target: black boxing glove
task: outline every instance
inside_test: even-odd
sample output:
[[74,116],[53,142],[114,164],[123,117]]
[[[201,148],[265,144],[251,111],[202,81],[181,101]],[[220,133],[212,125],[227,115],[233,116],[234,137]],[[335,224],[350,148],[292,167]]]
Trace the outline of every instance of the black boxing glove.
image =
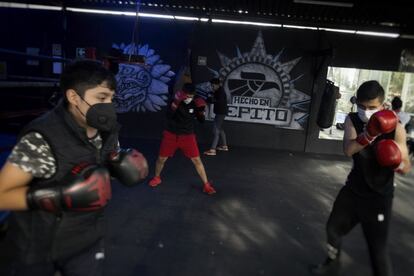
[[103,208],[111,198],[111,188],[109,171],[105,168],[85,163],[75,167],[63,178],[61,185],[45,186],[31,186],[26,194],[27,204],[29,209],[39,209],[54,213],[59,213],[62,211],[94,211]]
[[111,175],[119,180],[123,184],[127,186],[133,186],[139,183],[147,177],[148,173],[148,164],[146,159],[141,153],[134,149],[119,149],[110,153],[108,160],[109,168]]

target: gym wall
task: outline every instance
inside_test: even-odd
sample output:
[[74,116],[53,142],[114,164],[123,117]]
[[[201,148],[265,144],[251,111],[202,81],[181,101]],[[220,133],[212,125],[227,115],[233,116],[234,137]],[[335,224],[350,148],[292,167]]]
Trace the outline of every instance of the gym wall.
[[[153,64],[136,72],[137,76],[144,76],[147,86],[143,86],[143,80],[136,83],[143,98],[135,108],[130,102],[125,104],[119,118],[123,128],[121,135],[132,138],[160,139],[165,122],[165,113],[174,83],[180,75],[180,69],[187,64],[186,59],[190,49],[191,53],[189,64],[193,80],[202,95],[207,92],[206,82],[216,75],[223,80],[231,107],[232,118],[226,122],[226,129],[230,145],[235,146],[267,148],[286,150],[341,154],[341,141],[319,140],[316,119],[326,78],[327,65],[384,70],[398,70],[399,58],[402,48],[413,48],[413,41],[406,40],[331,33],[317,31],[221,24],[199,23],[148,18],[140,18],[138,27],[135,31],[135,41],[141,44],[140,49]],[[98,60],[106,54],[113,44],[124,49],[131,43],[136,18],[108,15],[98,15],[27,10],[0,9],[0,18],[2,38],[0,48],[26,52],[27,47],[39,48],[39,54],[52,56],[52,44],[61,44],[65,58],[76,59],[77,48],[95,48]],[[53,61],[40,59],[38,65],[27,65],[29,57],[0,53],[0,61],[6,61],[8,75],[35,76],[47,78],[59,78],[58,74],[52,73]],[[212,136],[212,122],[208,121],[203,125],[198,125],[196,129],[200,143],[209,143]],[[261,103],[254,99],[267,96],[268,101]],[[31,88],[29,93],[34,94],[41,89]],[[17,106],[18,101],[7,98]]]

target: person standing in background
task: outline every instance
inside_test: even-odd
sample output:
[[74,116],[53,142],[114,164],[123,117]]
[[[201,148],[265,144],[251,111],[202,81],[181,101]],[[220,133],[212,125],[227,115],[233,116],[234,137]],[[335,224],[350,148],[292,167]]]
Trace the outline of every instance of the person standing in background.
[[[223,88],[220,84],[220,80],[217,78],[213,78],[210,82],[212,86],[213,90],[213,95],[209,98],[209,102],[214,104],[214,111],[215,115],[214,122],[214,135],[212,143],[210,149],[204,152],[205,155],[212,156],[216,156],[216,150],[223,151],[228,151],[229,149],[227,144],[227,140],[226,135],[223,129],[223,124],[228,111],[227,97],[225,92]],[[217,146],[221,137],[221,146]]]

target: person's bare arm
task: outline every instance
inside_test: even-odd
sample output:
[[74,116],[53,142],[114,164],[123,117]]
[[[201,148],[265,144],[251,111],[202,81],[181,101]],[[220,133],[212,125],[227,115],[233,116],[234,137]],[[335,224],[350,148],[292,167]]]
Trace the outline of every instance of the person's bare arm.
[[398,123],[396,128],[394,141],[398,144],[398,145],[401,152],[402,161],[402,165],[400,170],[397,171],[404,174],[405,174],[411,171],[411,164],[408,152],[408,150],[406,142],[406,132],[403,126],[399,123]]
[[0,172],[0,210],[23,210],[27,209],[26,196],[28,185],[34,177],[29,173],[24,171],[17,166],[7,161]]
[[356,141],[357,135],[356,131],[349,116],[347,116],[345,122],[344,130],[343,145],[343,150],[345,155],[349,157],[365,148],[366,147],[360,144]]

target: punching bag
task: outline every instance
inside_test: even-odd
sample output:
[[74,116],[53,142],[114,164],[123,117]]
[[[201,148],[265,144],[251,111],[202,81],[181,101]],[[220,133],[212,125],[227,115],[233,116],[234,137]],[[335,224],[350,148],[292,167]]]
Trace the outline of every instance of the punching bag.
[[194,76],[192,75],[193,71],[192,65],[193,59],[193,55],[192,51],[194,42],[195,35],[197,30],[200,25],[200,22],[196,22],[194,21],[192,26],[191,27],[191,31],[188,37],[187,46],[187,47],[182,65],[178,73],[177,73],[173,87],[173,95],[178,91],[182,89],[183,85],[186,83],[191,83],[193,82],[193,78]]
[[317,125],[321,128],[328,128],[332,126],[335,117],[336,101],[340,96],[339,91],[339,87],[335,86],[333,82],[327,79],[325,88],[322,97],[319,109],[317,121]]
[[187,49],[187,53],[185,57],[184,62],[176,76],[176,79],[173,88],[173,94],[182,89],[183,85],[186,83],[192,83],[191,68],[191,49]]

